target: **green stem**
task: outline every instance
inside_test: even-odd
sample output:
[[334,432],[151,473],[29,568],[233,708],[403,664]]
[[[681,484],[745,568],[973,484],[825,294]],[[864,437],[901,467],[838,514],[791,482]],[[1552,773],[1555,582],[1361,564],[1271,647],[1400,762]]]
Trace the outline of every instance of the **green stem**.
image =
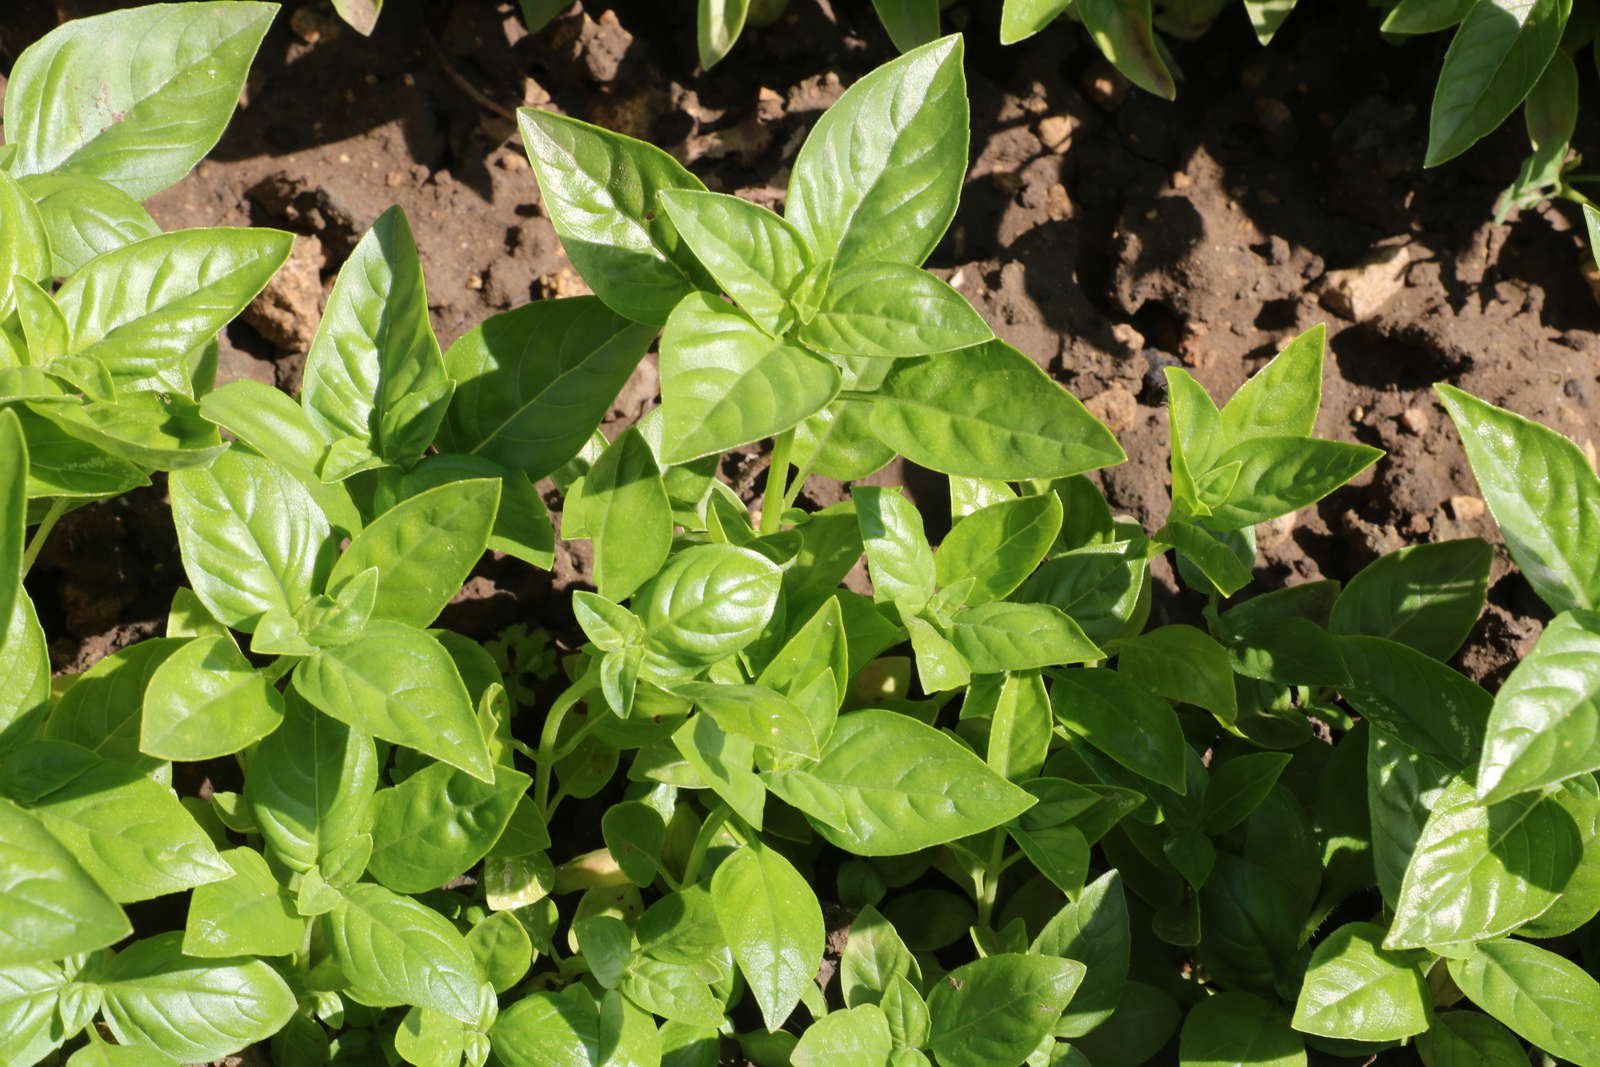
[[997,898],[999,884],[1005,868],[1004,859],[1004,850],[1006,838],[1004,830],[994,830],[989,857],[980,874],[980,889],[977,900],[979,925],[989,927]]
[[53,500],[47,512],[40,522],[32,538],[28,543],[23,556],[21,569],[24,576],[28,573],[39,555],[45,541],[58,521],[67,512],[68,504],[66,497]]
[[539,811],[548,818],[551,809],[550,798],[551,778],[554,764],[558,758],[557,746],[563,722],[569,710],[598,685],[599,671],[591,666],[560,695],[547,713],[536,755],[536,787],[535,798]]
[[783,509],[786,511],[794,506],[812,472],[817,453],[821,449],[813,449],[811,454],[806,459],[796,470],[784,498]]
[[303,657],[285,655],[281,655],[261,669],[261,673],[266,679],[269,685],[273,685],[293,668]]
[[680,882],[684,886],[690,886],[695,883],[711,842],[718,834],[729,817],[729,809],[724,805],[719,804],[707,817],[696,837],[690,853],[685,862],[684,872]]
[[795,431],[791,428],[779,434],[775,440],[764,493],[759,533],[764,536],[778,532],[782,515]]

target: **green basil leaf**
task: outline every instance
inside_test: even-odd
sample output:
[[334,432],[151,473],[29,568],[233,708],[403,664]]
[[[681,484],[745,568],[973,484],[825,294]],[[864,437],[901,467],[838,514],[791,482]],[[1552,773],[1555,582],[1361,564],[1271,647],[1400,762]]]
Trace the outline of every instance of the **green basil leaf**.
[[[689,965],[668,963],[648,956],[632,959],[618,989],[635,1004],[671,1022],[714,1030],[723,1023],[723,1004],[705,981]],[[540,1061],[535,1067],[542,1067],[546,1061]]]
[[253,632],[264,614],[275,609],[293,615],[309,597],[323,574],[322,549],[331,532],[325,516],[305,488],[287,472],[265,459],[234,448],[224,453],[208,468],[174,472],[169,482],[179,545],[191,587],[215,618],[240,632]]
[[214,146],[232,116],[253,57],[277,9],[268,3],[203,3],[172,9],[130,9],[68,22],[27,48],[12,68],[3,121],[17,153],[9,169],[17,176],[55,172],[102,179],[140,201],[176,182]]
[[1502,1025],[1490,1017],[1471,1011],[1451,1011],[1437,1013],[1429,1030],[1417,1036],[1416,1045],[1418,1053],[1426,1067],[1529,1067],[1529,1058],[1521,1043]]
[[[132,928],[128,920],[106,892],[78,862],[69,846],[54,837],[38,818],[0,796],[0,914],[0,968],[43,961],[105,947],[127,935]],[[1,986],[7,972],[0,972]]]
[[104,997],[104,1015],[112,1033],[121,1044],[150,1047],[180,1062],[205,1062],[228,1056],[279,1031],[294,1013],[297,1002],[287,983],[264,961],[238,958],[204,962],[188,958],[181,952],[182,933],[171,932],[137,941],[117,953],[95,980]]
[[503,765],[495,768],[492,782],[484,782],[445,763],[432,763],[394,787],[377,792],[372,830],[372,853],[366,869],[376,881],[400,893],[421,893],[438,888],[482,859],[504,832],[519,801],[532,783],[528,776]]
[[1099,643],[1111,641],[1124,633],[1136,612],[1147,581],[1147,562],[1151,543],[1140,540],[1080,548],[1048,559],[1015,591],[1014,600],[1050,604],[1071,617],[1091,640]]
[[1218,531],[1237,530],[1262,523],[1318,501],[1373,464],[1383,455],[1382,451],[1368,446],[1313,438],[1272,436],[1258,437],[1230,447],[1216,461],[1215,468],[1224,468],[1237,461],[1240,465],[1238,476],[1223,501],[1214,505],[1205,525]]
[[269,229],[200,228],[156,235],[95,257],[66,279],[54,296],[69,325],[72,354],[96,359],[107,367],[119,390],[151,390],[190,396],[189,363],[192,354],[242,311],[286,260],[294,240],[291,234]]
[[1364,634],[1400,642],[1438,660],[1448,660],[1468,636],[1484,604],[1493,552],[1491,546],[1477,537],[1409,547],[1386,555],[1364,568],[1342,589],[1332,609],[1329,628],[1337,634]]
[[1517,664],[1493,700],[1477,778],[1478,791],[1489,803],[1600,768],[1600,748],[1593,739],[1593,731],[1600,718],[1600,668],[1595,659],[1600,647],[1600,611],[1567,611],[1557,616],[1544,630],[1530,654]]
[[1005,45],[1013,44],[1028,38],[1039,32],[1061,15],[1070,5],[1073,0],[1004,0],[1002,9],[999,39]]
[[492,762],[469,695],[450,656],[434,637],[418,629],[387,620],[373,620],[359,637],[344,645],[322,649],[299,665],[293,676],[293,690],[319,710],[376,737],[414,749],[464,771],[483,782],[494,781]]
[[1320,404],[1326,329],[1320,323],[1298,336],[1267,364],[1254,374],[1237,390],[1220,411],[1216,431],[1230,448],[1246,441],[1264,437],[1310,437]]
[[404,212],[395,206],[379,216],[341,268],[306,356],[302,401],[309,419],[322,435],[351,457],[330,455],[322,472],[326,480],[339,480],[344,472],[338,463],[369,452],[390,463],[409,467],[432,442],[442,421],[453,387],[431,327],[421,265]]
[[[24,964],[0,968],[0,1021],[8,1040],[8,1052],[17,1057],[19,1062],[42,1062],[44,1057],[61,1045],[78,1022],[76,1018],[62,1020],[58,1013],[58,1003],[62,993],[67,991],[69,979],[56,964]],[[99,1010],[95,1000],[90,1011]]]
[[1071,1039],[1089,1033],[1109,1018],[1117,1006],[1127,978],[1131,953],[1131,931],[1126,900],[1120,874],[1112,869],[1085,887],[1076,899],[1064,906],[1047,922],[1033,942],[1029,950],[1047,956],[1077,960],[1086,968],[1083,980],[1053,1030],[1057,1036]]
[[1219,722],[1229,726],[1236,720],[1238,712],[1233,669],[1226,649],[1205,632],[1187,625],[1168,625],[1148,631],[1123,643],[1118,649],[1118,669],[1139,678],[1148,688],[1169,699],[1201,707],[1213,713]]
[[967,597],[967,604],[976,605],[1003,598],[1027,579],[1053,544],[1062,522],[1061,499],[1053,493],[1001,501],[976,510],[959,520],[941,544],[935,558],[935,573],[939,587],[950,587],[971,576],[976,582]]
[[98,179],[62,173],[46,173],[20,177],[20,186],[34,202],[48,241],[51,275],[63,278],[78,270],[96,256],[160,233],[160,228],[137,200],[113,185]]
[[110,497],[150,483],[146,472],[133,463],[68,433],[55,422],[24,408],[12,407],[23,427],[27,439],[30,463],[28,471],[27,492],[30,499],[40,497],[78,499]]
[[938,37],[940,5],[938,0],[873,0],[874,7],[896,49],[905,53]]
[[328,580],[330,589],[372,567],[379,571],[377,597],[371,616],[420,627],[429,625],[459,589],[484,552],[499,507],[501,483],[492,479],[474,479],[450,482],[406,499],[379,516],[356,536],[334,566]]
[[976,755],[942,733],[906,715],[884,710],[865,710],[841,716],[820,761],[808,768],[810,775],[842,802],[845,825],[835,828],[822,819],[816,830],[831,842],[857,855],[900,855],[967,836],[1006,823],[1034,804],[1032,796],[990,770]]
[[142,467],[175,471],[208,466],[227,449],[213,426],[198,415],[198,406],[186,397],[149,392],[123,393],[116,402],[108,401],[33,403],[32,410],[55,423],[58,429],[100,450]]
[[761,830],[765,803],[765,790],[761,780],[752,769],[755,753],[754,744],[743,735],[726,733],[713,717],[695,714],[672,734],[672,742],[703,784],[709,787],[755,830]]
[[285,699],[285,722],[255,749],[243,793],[273,857],[292,871],[303,872],[324,862],[338,847],[370,830],[379,769],[375,745],[367,735],[315,710],[291,690]]
[[108,758],[131,763],[139,760],[140,709],[150,677],[163,661],[187,643],[180,639],[154,638],[134,644],[105,657],[80,676],[51,712],[42,735],[46,738],[72,742]]
[[601,595],[616,602],[627,598],[660,570],[671,549],[673,523],[670,501],[655,457],[637,428],[630,427],[617,437],[594,464],[586,479],[580,506],[582,531],[593,541],[595,553],[594,575]]
[[1104,659],[1106,654],[1088,638],[1071,618],[1050,605],[1003,602],[992,602],[958,612],[948,632],[948,639],[975,673],[994,673],[1056,666]]
[[812,268],[812,253],[799,232],[789,223],[770,210],[727,194],[667,188],[658,195],[659,202],[683,239],[721,288],[767,333],[778,338],[788,331],[796,319],[795,302]]
[[688,548],[671,557],[664,568],[639,591],[633,602],[646,631],[647,650],[671,664],[697,668],[709,665],[745,648],[760,635],[775,612],[782,576],[776,565],[754,551],[727,545],[701,545]]
[[1491,713],[1492,699],[1480,686],[1436,660],[1399,643],[1375,637],[1341,637],[1336,644],[1353,680],[1342,686],[1343,695],[1363,717],[1455,769],[1472,766],[1483,746],[1486,724]]
[[493,912],[476,923],[467,934],[467,942],[497,993],[503,993],[511,989],[525,976],[533,960],[534,949],[526,929],[512,912]]
[[950,35],[916,49],[860,78],[817,120],[795,160],[785,213],[819,258],[833,258],[837,270],[858,262],[888,261],[919,266],[938,243],[954,215],[967,162],[969,115],[960,35]]
[[1408,35],[1431,33],[1450,28],[1461,23],[1477,0],[1400,0],[1385,18],[1380,28],[1382,32]]
[[1471,7],[1447,50],[1432,105],[1425,166],[1432,167],[1451,160],[1498,127],[1534,87],[1560,43],[1571,8],[1571,0],[1489,0]]
[[[16,295],[12,290],[15,281],[36,281],[54,276],[47,233],[38,209],[14,177],[0,170],[0,314],[8,316],[16,307]],[[41,364],[45,361],[36,350],[33,354],[34,362]],[[25,316],[24,330],[29,326]],[[30,339],[29,348],[35,347]]]
[[352,992],[374,1004],[408,1004],[431,1009],[473,1026],[481,1017],[487,979],[464,938],[445,917],[415,901],[368,882],[348,886],[333,909],[319,920],[334,960],[351,984]]
[[518,110],[519,127],[546,208],[569,259],[601,300],[620,315],[646,325],[660,326],[683,297],[703,287],[704,270],[676,232],[665,211],[658,211],[658,194],[665,189],[705,190],[703,184],[667,153],[646,143],[570,118],[525,108]]
[[1450,976],[1472,1002],[1541,1050],[1587,1067],[1597,1062],[1594,1052],[1600,1045],[1600,984],[1577,965],[1549,951],[1521,941],[1503,940],[1478,945],[1468,958],[1446,960]]
[[877,1067],[884,1064],[893,1047],[888,1019],[877,1005],[865,1004],[831,1012],[807,1027],[790,1056],[790,1062],[796,1067]]
[[1205,831],[1214,836],[1221,835],[1245,820],[1266,798],[1291,760],[1290,753],[1256,752],[1236,756],[1210,768],[1210,778],[1205,797]]
[[764,686],[690,682],[673,686],[671,691],[694,704],[698,709],[711,717],[725,732],[739,735],[758,745],[784,752],[791,752],[812,760],[819,758],[821,753],[820,743],[809,717],[788,698]]
[[990,721],[986,761],[996,772],[1014,781],[1036,777],[1043,767],[1053,735],[1053,712],[1042,676],[1036,672],[1007,674],[1001,686]]
[[25,590],[20,590],[12,606],[5,629],[0,632],[0,676],[8,680],[6,685],[0,688],[0,754],[32,737],[47,716],[51,671],[46,641],[31,600]]
[[813,979],[822,958],[825,933],[820,905],[804,877],[780,854],[755,839],[720,863],[711,880],[711,896],[720,928],[757,1003],[768,1031],[775,1030],[786,1020]]
[[439,440],[452,450],[482,455],[538,481],[575,457],[608,412],[611,401],[632,373],[656,332],[622,318],[595,297],[536,301],[486,319],[451,345],[444,357],[446,369],[457,384]]
[[878,471],[894,459],[895,451],[876,438],[870,429],[871,403],[840,397],[822,410],[804,420],[795,427],[795,462],[803,464],[809,458],[813,473],[843,481],[858,480]]
[[785,431],[827,405],[842,387],[840,373],[832,363],[792,343],[770,337],[747,316],[709,293],[697,292],[686,296],[673,310],[662,335],[660,362],[664,443],[661,460],[673,464],[721,452]]
[[1185,1067],[1304,1067],[1307,1062],[1304,1039],[1291,1028],[1288,1016],[1270,1003],[1249,993],[1223,992],[1203,999],[1193,1007],[1184,1022],[1180,1037],[1180,1063]]
[[962,965],[941,978],[930,991],[927,1004],[933,1024],[929,1045],[943,1067],[988,1067],[993,1064],[1018,1062],[1048,1035],[1085,976],[1084,964],[1060,958],[1009,953],[990,956]]
[[1423,1032],[1429,1027],[1430,1003],[1426,984],[1416,960],[1409,955],[1384,949],[1384,928],[1368,923],[1349,923],[1332,932],[1314,951],[1296,1005],[1292,1026],[1305,1033],[1348,1040],[1375,1041],[1395,1040]]
[[228,430],[262,455],[287,468],[314,475],[329,445],[299,404],[280,390],[250,379],[240,379],[209,392],[200,399],[200,413],[202,417]]
[[256,671],[229,636],[197,637],[165,659],[154,671],[145,690],[140,725],[140,751],[163,760],[201,761],[234,753],[271,733],[283,719],[283,697],[264,676]]
[[1026,355],[998,340],[970,348],[895,362],[872,404],[871,425],[873,433],[907,459],[945,474],[1008,480],[1066,477],[1122,462],[1127,458],[1109,431]]
[[13,411],[8,408],[0,411],[0,618],[12,619],[24,594],[22,590],[23,562],[27,526],[26,482],[29,463],[27,444],[21,424]]
[[221,852],[222,859],[234,870],[231,878],[197,887],[192,893],[181,948],[185,956],[209,958],[239,956],[288,956],[302,949],[305,938],[305,921],[296,913],[292,897],[273,875],[262,855],[253,849],[239,848]]
[[914,357],[964,348],[991,340],[994,333],[963,296],[940,278],[907,263],[877,261],[861,262],[834,272],[821,302],[813,317],[799,327],[796,335],[803,344],[820,351],[843,356],[874,357]]
[[1240,990],[1269,995],[1276,983],[1298,973],[1298,962],[1291,962],[1298,946],[1300,929],[1306,913],[1293,885],[1278,870],[1219,850],[1210,876],[1200,891],[1200,922],[1204,935],[1197,955],[1216,979]]
[[1177,1031],[1182,1012],[1172,996],[1160,989],[1139,981],[1129,981],[1115,1014],[1092,1033],[1073,1042],[1068,1058],[1060,1067],[1085,1067],[1088,1063],[1108,1067],[1136,1067],[1147,1062],[1161,1050]]
[[1507,933],[1550,909],[1581,859],[1584,843],[1571,815],[1555,800],[1525,794],[1487,807],[1479,802],[1471,782],[1458,778],[1436,798],[1416,845],[1399,892],[1394,919],[1384,944],[1390,948],[1424,947],[1482,940]]
[[698,54],[702,71],[708,71],[725,56],[737,41],[744,27],[749,7],[749,0],[698,0],[697,34]]
[[1124,768],[1176,791],[1183,790],[1187,747],[1175,712],[1167,702],[1121,673],[1102,668],[1085,668],[1052,674],[1051,699],[1057,720]]
[[1169,100],[1175,99],[1176,87],[1172,76],[1166,65],[1153,25],[1151,0],[1079,0],[1076,10],[1101,52],[1138,87]]
[[846,943],[839,962],[839,976],[845,1004],[850,1007],[880,1003],[896,978],[921,978],[920,965],[892,926],[873,906],[869,905],[860,910],[851,924]]
[[495,1020],[490,1032],[494,1055],[508,1067],[593,1067],[600,1062],[600,1018],[591,994],[580,983],[557,992],[536,991],[514,1003]]
[[920,612],[935,593],[936,560],[924,534],[921,513],[900,492],[880,487],[855,486],[851,493],[856,517],[872,580],[875,600],[894,603],[905,616]]
[[1381,728],[1373,726],[1367,740],[1367,798],[1370,813],[1373,867],[1382,896],[1392,909],[1399,897],[1402,881],[1431,809],[1454,779],[1449,766],[1418,751]]
[[70,849],[77,860],[119,903],[144,900],[231,877],[232,871],[222,860],[208,838],[168,788],[140,774],[134,766],[93,758],[32,805],[31,811],[55,837]]
[[1258,40],[1264,46],[1270,44],[1277,31],[1296,5],[1297,0],[1245,0],[1245,5]]
[[1570,441],[1545,427],[1443,384],[1436,389],[1456,425],[1479,486],[1517,564],[1540,597],[1556,611],[1600,608],[1600,506],[1600,480],[1580,450]]

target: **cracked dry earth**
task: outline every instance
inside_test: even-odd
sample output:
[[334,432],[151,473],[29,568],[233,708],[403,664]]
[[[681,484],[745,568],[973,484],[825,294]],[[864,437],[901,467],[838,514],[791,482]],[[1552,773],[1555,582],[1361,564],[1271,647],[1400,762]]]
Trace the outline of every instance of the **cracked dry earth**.
[[[1443,379],[1554,426],[1595,454],[1600,309],[1583,273],[1584,251],[1573,212],[1549,205],[1491,224],[1494,203],[1526,151],[1518,120],[1445,168],[1421,170],[1428,104],[1446,38],[1384,46],[1370,11],[1371,32],[1351,32],[1349,12],[1302,4],[1270,50],[1258,48],[1241,14],[1231,10],[1204,39],[1176,46],[1185,77],[1174,105],[1127,88],[1070,22],[1006,50],[995,44],[998,3],[962,0],[946,11],[947,25],[968,30],[973,159],[960,214],[929,264],[970,298],[998,331],[1081,397],[1120,437],[1131,461],[1099,476],[1113,506],[1153,529],[1167,509],[1162,366],[1184,364],[1216,395],[1226,395],[1298,331],[1326,322],[1331,346],[1318,434],[1383,446],[1390,455],[1356,484],[1261,532],[1261,585],[1348,575],[1378,554],[1411,542],[1494,533],[1450,426],[1428,387]],[[548,107],[662,144],[714,188],[780,207],[789,166],[808,127],[851,81],[893,55],[867,0],[796,0],[779,24],[748,37],[709,75],[696,70],[693,27],[683,2],[586,0],[531,36],[509,2],[392,5],[370,40],[338,24],[327,2],[289,2],[262,49],[240,110],[212,158],[149,205],[163,226],[272,224],[301,235],[291,262],[249,316],[223,337],[223,377],[250,377],[293,391],[333,273],[366,227],[391,202],[404,206],[423,254],[437,335],[446,345],[486,315],[535,299],[587,291],[562,254],[509,116],[517,105]],[[74,514],[62,526],[32,579],[59,669],[75,669],[158,628],[181,572],[159,486]],[[565,619],[565,588],[587,580],[582,546],[564,546],[553,574],[488,559],[444,621],[481,639],[520,619]],[[1498,673],[1538,636],[1542,611],[1502,553],[1484,617],[1459,662],[1475,678]],[[101,0],[22,0],[0,35],[0,70],[57,21],[116,6]],[[940,532],[944,499],[935,479],[897,464],[871,480],[905,483]],[[614,405],[612,423],[630,422],[657,400],[658,381],[649,359]],[[759,488],[765,458],[754,448],[731,458],[723,473],[747,494]],[[1157,613],[1187,619],[1195,606],[1167,577]],[[820,484],[812,502],[836,500],[843,487]],[[1580,125],[1576,144],[1594,140],[1593,114]],[[1350,70],[1374,72],[1353,87]]]

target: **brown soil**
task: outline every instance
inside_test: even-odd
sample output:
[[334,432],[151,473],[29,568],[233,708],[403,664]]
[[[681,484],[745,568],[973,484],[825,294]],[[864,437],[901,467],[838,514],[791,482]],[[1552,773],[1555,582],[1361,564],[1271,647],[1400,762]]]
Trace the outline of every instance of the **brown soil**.
[[[1446,39],[1387,47],[1362,5],[1301,5],[1270,50],[1258,49],[1238,8],[1201,41],[1176,48],[1186,76],[1175,105],[1126,89],[1072,24],[1058,24],[1021,47],[995,45],[998,4],[961,0],[946,15],[968,31],[973,161],[961,212],[930,264],[971,298],[997,330],[1090,404],[1117,432],[1132,460],[1102,477],[1113,506],[1154,528],[1167,508],[1166,431],[1158,367],[1181,360],[1215,395],[1226,395],[1297,331],[1327,322],[1331,349],[1319,434],[1383,446],[1390,456],[1356,484],[1262,533],[1261,584],[1348,575],[1378,554],[1406,543],[1492,532],[1452,429],[1427,386],[1445,379],[1596,446],[1590,400],[1600,401],[1599,309],[1579,270],[1584,254],[1571,210],[1548,206],[1492,226],[1493,204],[1526,150],[1518,119],[1457,162],[1426,173],[1420,166],[1432,87]],[[404,206],[422,252],[439,340],[447,344],[486,315],[535,299],[587,291],[563,257],[508,115],[521,104],[549,107],[663,144],[713,187],[777,205],[802,134],[844,86],[893,54],[866,0],[797,0],[774,28],[750,34],[711,75],[698,73],[688,0],[587,0],[535,36],[524,32],[513,3],[392,4],[370,40],[336,23],[325,2],[289,2],[262,49],[242,108],[212,158],[149,205],[163,226],[277,225],[307,236],[268,308],[224,337],[222,373],[295,389],[320,300],[359,233],[392,202]],[[69,516],[33,579],[60,668],[76,668],[156,628],[181,574],[158,488]],[[585,559],[565,548],[551,576],[509,561],[487,561],[446,621],[484,638],[511,621],[565,619],[564,589],[586,579]],[[1501,558],[1489,608],[1461,663],[1475,677],[1497,672],[1538,634],[1541,608]],[[0,70],[57,20],[116,6],[101,0],[24,0],[0,34]],[[634,419],[657,398],[651,363],[617,401],[613,422]],[[1337,273],[1378,258],[1364,279],[1392,296],[1340,301]],[[743,489],[757,488],[761,465],[753,452],[726,470]],[[919,488],[915,471],[887,472]],[[1159,612],[1188,610],[1167,596]]]

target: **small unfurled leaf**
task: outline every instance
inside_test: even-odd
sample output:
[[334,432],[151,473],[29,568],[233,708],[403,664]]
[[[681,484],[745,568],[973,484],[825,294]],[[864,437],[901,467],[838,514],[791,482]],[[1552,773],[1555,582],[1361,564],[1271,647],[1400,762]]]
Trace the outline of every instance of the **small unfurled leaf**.
[[601,596],[617,602],[624,600],[658,572],[670,553],[673,527],[671,506],[661,473],[651,449],[637,429],[630,426],[604,451],[587,474],[580,504],[582,530],[592,541],[595,553],[594,577]]
[[950,587],[969,577],[976,579],[965,601],[973,606],[1006,597],[1031,574],[1054,542],[1062,521],[1062,503],[1055,492],[1001,501],[975,510],[960,520],[940,545],[935,560],[938,586]]
[[758,552],[729,545],[697,545],[677,553],[634,597],[635,609],[645,627],[647,649],[670,669],[705,667],[739,651],[757,638],[774,614],[781,586],[780,568]]
[[792,225],[768,209],[727,194],[677,189],[663,190],[657,198],[681,236],[723,290],[768,334],[781,337],[796,320],[796,299],[813,266],[810,249]]

